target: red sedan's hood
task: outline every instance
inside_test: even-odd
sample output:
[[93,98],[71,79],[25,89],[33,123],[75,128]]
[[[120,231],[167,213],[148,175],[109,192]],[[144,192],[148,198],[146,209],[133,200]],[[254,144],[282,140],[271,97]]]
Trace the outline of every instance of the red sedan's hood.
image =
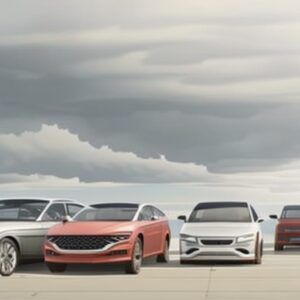
[[137,227],[137,222],[128,221],[110,222],[100,222],[102,221],[95,222],[90,222],[88,221],[84,222],[78,221],[73,222],[61,223],[49,229],[48,235],[100,235],[113,234],[125,232],[131,232]]

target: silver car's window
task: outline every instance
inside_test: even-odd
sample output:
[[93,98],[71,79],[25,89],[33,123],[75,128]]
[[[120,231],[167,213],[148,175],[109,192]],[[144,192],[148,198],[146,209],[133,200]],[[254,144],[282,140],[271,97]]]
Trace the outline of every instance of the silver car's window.
[[251,222],[251,217],[248,205],[245,203],[199,203],[193,211],[188,221],[189,222]]
[[48,205],[49,201],[39,200],[29,200],[0,200],[0,221],[10,220],[17,221],[35,221],[41,214],[47,205]]
[[84,207],[78,204],[67,204],[68,215],[72,217],[80,211],[80,210]]
[[82,221],[131,221],[134,217],[138,208],[138,205],[130,205],[122,204],[118,205],[112,204],[111,205],[107,204],[101,205],[93,205],[92,208],[88,208],[79,213],[75,218],[75,220]]
[[64,204],[60,203],[56,203],[51,205],[50,206],[46,211],[42,218],[42,221],[59,221],[63,219],[66,215],[65,207]]

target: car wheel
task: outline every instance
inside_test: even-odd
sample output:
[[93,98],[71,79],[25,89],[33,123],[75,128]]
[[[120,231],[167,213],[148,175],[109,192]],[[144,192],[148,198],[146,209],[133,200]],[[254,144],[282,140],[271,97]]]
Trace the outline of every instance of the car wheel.
[[143,249],[142,242],[140,238],[137,238],[134,244],[133,250],[132,253],[131,261],[126,264],[125,269],[126,273],[129,274],[138,274],[140,271],[141,266],[142,262],[143,254]]
[[283,245],[275,244],[274,249],[276,251],[283,251],[284,247]]
[[49,270],[53,273],[64,272],[66,270],[67,266],[66,264],[60,263],[51,263],[50,262],[46,263],[46,264]]
[[3,238],[0,242],[0,274],[4,276],[10,276],[15,270],[17,266],[19,257],[19,253],[18,248],[15,242],[11,239],[7,238]]
[[257,264],[261,264],[262,262],[262,242],[259,243],[259,241],[257,241],[256,246],[256,251],[254,263]]
[[164,245],[164,252],[158,255],[157,258],[157,262],[161,263],[165,263],[169,262],[169,243],[168,239],[166,239]]

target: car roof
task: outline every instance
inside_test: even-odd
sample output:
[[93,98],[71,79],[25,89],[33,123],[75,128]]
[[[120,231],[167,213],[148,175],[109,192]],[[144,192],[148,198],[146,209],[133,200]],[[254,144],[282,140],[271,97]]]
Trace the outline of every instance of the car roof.
[[51,198],[47,198],[25,197],[22,197],[18,198],[1,198],[0,201],[46,201],[50,203],[79,203],[83,205],[85,204],[83,204],[78,201],[70,199],[63,199]]

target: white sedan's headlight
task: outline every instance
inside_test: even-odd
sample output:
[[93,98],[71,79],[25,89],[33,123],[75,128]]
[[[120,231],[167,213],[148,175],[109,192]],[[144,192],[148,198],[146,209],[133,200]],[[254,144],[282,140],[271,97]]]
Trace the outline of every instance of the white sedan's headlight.
[[255,234],[253,233],[251,234],[246,234],[238,237],[237,239],[237,243],[249,242],[254,240],[255,236]]
[[194,236],[192,236],[184,234],[180,234],[180,240],[190,242],[196,243],[197,242],[197,238]]

